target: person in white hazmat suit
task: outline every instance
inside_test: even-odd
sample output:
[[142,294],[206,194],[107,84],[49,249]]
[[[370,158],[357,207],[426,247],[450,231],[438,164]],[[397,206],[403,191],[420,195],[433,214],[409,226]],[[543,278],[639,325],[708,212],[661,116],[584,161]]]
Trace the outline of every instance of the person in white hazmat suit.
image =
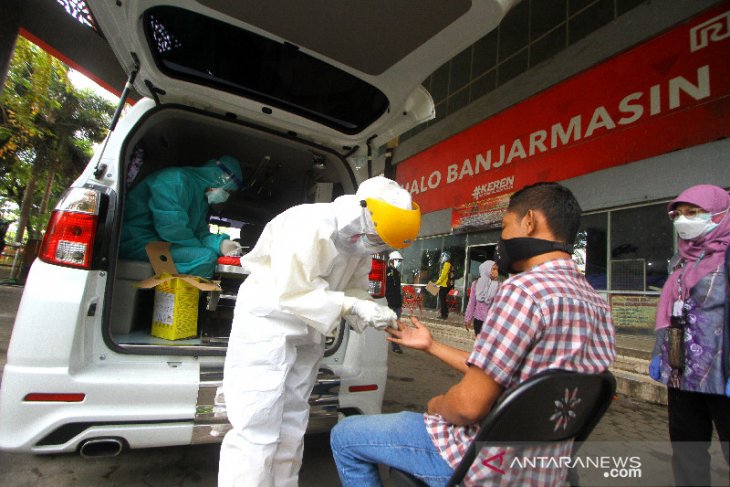
[[376,304],[368,293],[368,277],[371,266],[371,254],[410,245],[417,235],[420,227],[420,209],[411,199],[410,194],[393,181],[382,176],[365,180],[354,195],[343,195],[330,203],[306,204],[288,209],[268,223],[254,248],[240,260],[249,275],[239,290],[224,368],[223,390],[229,419],[233,428],[226,435],[221,447],[219,470],[219,486],[296,486],[302,459],[303,441],[309,414],[308,400],[316,380],[319,362],[324,353],[324,336],[344,318],[359,333],[369,325],[378,329],[396,325],[396,315],[390,308]]

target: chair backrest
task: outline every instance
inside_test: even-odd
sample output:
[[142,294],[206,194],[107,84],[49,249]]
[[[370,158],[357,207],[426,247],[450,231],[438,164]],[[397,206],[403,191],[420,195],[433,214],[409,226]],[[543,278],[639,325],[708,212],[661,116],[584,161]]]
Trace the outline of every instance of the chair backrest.
[[451,289],[448,293],[447,296],[452,297],[458,297],[460,293],[459,294],[459,290],[455,289]]
[[482,420],[479,432],[447,485],[452,486],[457,485],[461,482],[471,466],[477,454],[477,444],[493,442],[531,442],[538,443],[563,441],[573,439],[578,443],[585,440],[603,415],[611,403],[616,387],[615,377],[608,371],[598,374],[585,374],[557,369],[551,369],[543,372],[504,392],[489,414]]
[[402,287],[402,292],[405,294],[415,295],[416,294],[415,287],[411,285],[406,285]]

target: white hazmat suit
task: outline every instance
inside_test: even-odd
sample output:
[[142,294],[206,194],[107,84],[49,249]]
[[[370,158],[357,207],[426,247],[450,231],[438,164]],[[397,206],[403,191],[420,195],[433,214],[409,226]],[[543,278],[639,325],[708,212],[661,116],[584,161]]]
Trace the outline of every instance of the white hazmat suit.
[[377,176],[362,183],[356,195],[341,196],[331,203],[301,205],[287,210],[273,219],[265,228],[255,247],[240,260],[249,275],[239,290],[225,364],[223,388],[229,420],[234,428],[225,435],[221,449],[218,486],[297,486],[303,451],[303,439],[309,416],[308,400],[317,377],[318,364],[324,353],[324,335],[333,329],[343,317],[359,332],[369,325],[381,329],[395,323],[396,317],[393,311],[374,302],[368,293],[368,276],[371,266],[371,254],[389,249],[374,226],[387,227],[387,223],[373,222],[373,216],[363,206],[366,199],[374,207],[383,203],[411,212],[417,211],[420,224],[420,212],[408,193],[391,180]]

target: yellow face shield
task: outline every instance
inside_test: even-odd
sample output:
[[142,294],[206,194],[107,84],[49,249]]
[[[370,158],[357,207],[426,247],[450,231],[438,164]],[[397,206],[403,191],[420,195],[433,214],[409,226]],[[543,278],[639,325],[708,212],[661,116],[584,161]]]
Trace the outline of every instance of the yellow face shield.
[[400,249],[407,247],[413,243],[417,236],[420,228],[421,213],[420,208],[416,203],[412,203],[413,209],[409,210],[403,209],[381,200],[370,198],[365,198],[366,207],[370,214],[376,231],[383,241],[392,248]]

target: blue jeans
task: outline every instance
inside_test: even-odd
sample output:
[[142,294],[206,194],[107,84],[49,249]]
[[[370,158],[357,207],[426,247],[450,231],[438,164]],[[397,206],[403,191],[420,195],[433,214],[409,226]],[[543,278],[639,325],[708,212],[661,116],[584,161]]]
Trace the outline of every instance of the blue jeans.
[[431,486],[444,486],[454,471],[441,456],[426,429],[422,413],[402,412],[393,414],[358,416],[347,417],[335,426],[331,433],[331,448],[343,487],[359,487],[382,486],[377,465],[384,464],[412,474]]

